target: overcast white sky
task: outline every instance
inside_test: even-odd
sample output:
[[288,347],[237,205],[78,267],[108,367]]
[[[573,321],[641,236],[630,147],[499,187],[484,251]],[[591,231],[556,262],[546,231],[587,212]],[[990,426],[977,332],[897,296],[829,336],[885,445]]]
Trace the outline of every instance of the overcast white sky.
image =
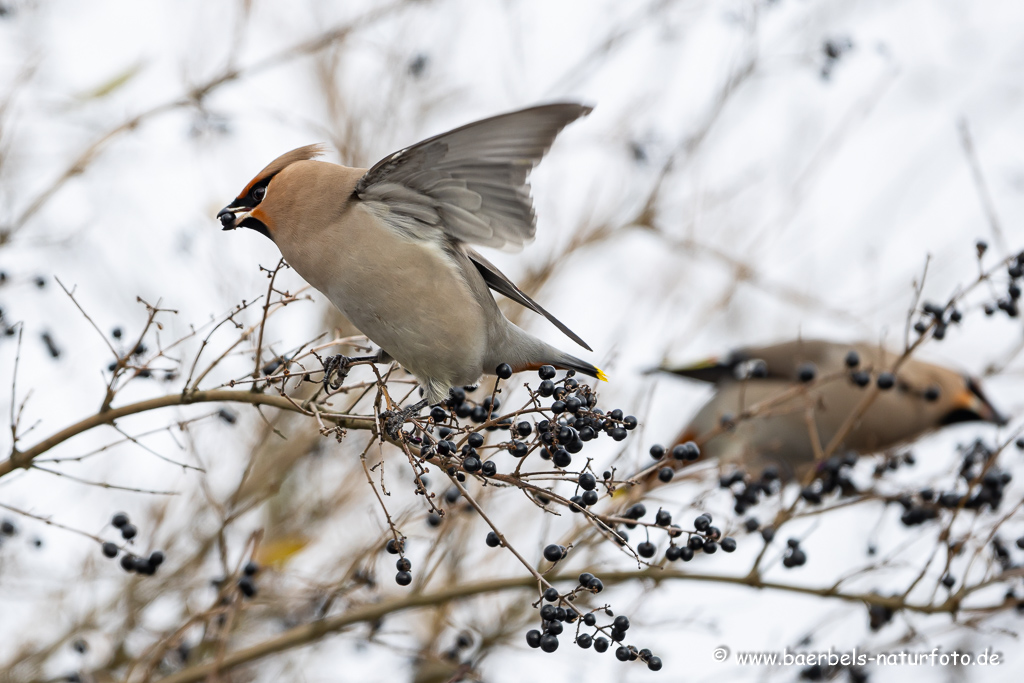
[[[25,321],[18,399],[33,388],[24,423],[40,422],[29,443],[96,409],[102,396],[105,346],[60,291],[54,276],[72,288],[103,331],[122,324],[137,329],[145,316],[135,297],[178,310],[161,335],[169,340],[265,290],[258,267],[277,263],[276,247],[256,232],[222,233],[213,217],[267,161],[298,145],[341,139],[338,118],[355,121],[349,148],[329,160],[364,166],[405,145],[477,118],[544,101],[574,99],[596,105],[593,115],[569,127],[533,177],[539,239],[519,254],[486,253],[515,280],[590,222],[627,223],[612,239],[576,253],[536,297],[590,343],[613,382],[601,388],[605,401],[646,417],[629,457],[641,463],[649,444],[671,438],[707,396],[707,388],[640,374],[666,356],[680,360],[797,336],[901,342],[914,284],[930,257],[924,298],[943,299],[977,276],[974,240],[988,240],[993,261],[1024,248],[1024,4],[996,0],[551,2],[449,1],[416,3],[369,30],[357,32],[338,53],[334,115],[310,57],[275,64],[218,89],[205,101],[205,117],[188,106],[148,118],[137,129],[115,137],[0,249],[0,302],[6,321]],[[0,155],[0,225],[10,225],[80,152],[120,121],[169,101],[224,70],[230,54],[243,69],[382,3],[256,2],[242,26],[238,2],[9,0],[0,23]],[[793,647],[810,632],[815,647],[892,649],[909,624],[922,635],[912,649],[998,646],[1010,660],[1004,667],[961,671],[967,681],[1018,681],[1021,672],[1019,619],[996,618],[978,633],[952,627],[947,617],[913,617],[870,635],[864,607],[716,585],[680,583],[647,598],[634,586],[613,593],[667,664],[657,680],[793,680],[796,670],[760,671],[712,661],[711,648],[724,643],[735,651]],[[47,543],[35,554],[0,552],[0,661],[18,641],[13,634],[53,633],[61,617],[38,613],[44,596],[72,582],[95,546],[28,522],[20,523]],[[810,564],[792,573],[776,567],[765,578],[825,585],[851,566],[864,564],[870,536],[882,555],[902,548],[908,561],[928,550],[931,537],[901,529],[897,510],[859,508],[805,528]],[[143,509],[145,499],[32,473],[0,481],[0,500],[95,533],[117,508]],[[486,680],[651,681],[655,675],[564,645],[554,657],[525,649],[520,640],[485,661]],[[1009,357],[1021,342],[1021,322],[980,314],[981,291],[962,326],[920,354],[979,375]],[[75,471],[80,476],[134,486],[194,490],[195,476],[124,454]],[[996,434],[991,426],[962,426],[920,442],[917,468],[899,481],[928,481],[950,470],[956,444]],[[298,658],[306,681],[352,680],[353,641],[341,636]],[[993,402],[1016,418],[1024,407],[1023,361],[1018,358],[986,383]],[[273,330],[278,348],[288,348],[320,331],[322,296]],[[628,226],[667,159],[679,150],[657,205],[660,235]],[[367,680],[403,678],[407,659],[373,646],[360,655]],[[953,681],[948,669],[873,670],[872,681]],[[699,558],[701,571],[748,566],[759,545],[742,539],[737,555]],[[122,576],[111,565],[95,584],[72,589],[72,606],[117,589]],[[962,141],[966,125],[999,225],[992,228]],[[0,386],[10,386],[15,344],[0,338]],[[538,317],[522,319],[532,332],[560,344],[557,331]],[[234,447],[227,426],[205,432],[208,448]],[[86,435],[59,453],[72,456],[106,441]],[[676,510],[685,510],[696,491],[677,486],[669,496]],[[701,504],[729,518],[729,496],[715,493]],[[38,337],[47,330],[64,353],[53,362]],[[822,50],[828,40],[849,48],[831,65]],[[152,384],[127,391],[122,400],[153,395]],[[732,267],[739,262],[751,277],[737,282]],[[607,566],[623,568],[623,556],[609,552]],[[898,572],[872,579],[903,585]],[[1018,481],[1007,500],[1022,496]]]

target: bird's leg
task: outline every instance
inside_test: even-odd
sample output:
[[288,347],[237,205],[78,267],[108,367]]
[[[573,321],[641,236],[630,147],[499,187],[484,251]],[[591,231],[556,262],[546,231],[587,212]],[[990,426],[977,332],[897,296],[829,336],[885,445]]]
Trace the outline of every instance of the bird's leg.
[[352,366],[361,363],[383,363],[390,362],[390,357],[381,349],[375,355],[350,357],[338,354],[330,356],[323,362],[324,372],[323,384],[325,389],[336,391],[340,389]]
[[390,438],[394,440],[399,440],[401,427],[409,418],[414,416],[420,412],[428,403],[427,399],[422,399],[416,403],[403,409],[388,410],[380,414],[383,420],[385,431]]

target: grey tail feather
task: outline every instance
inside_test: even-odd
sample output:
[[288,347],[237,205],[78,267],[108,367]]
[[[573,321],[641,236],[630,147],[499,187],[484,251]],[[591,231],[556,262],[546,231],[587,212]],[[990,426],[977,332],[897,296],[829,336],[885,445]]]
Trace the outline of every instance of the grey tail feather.
[[589,351],[594,351],[583,339],[531,298],[486,259],[474,250],[464,247],[464,250],[483,278],[488,287],[521,305],[543,316],[564,334],[581,346]]

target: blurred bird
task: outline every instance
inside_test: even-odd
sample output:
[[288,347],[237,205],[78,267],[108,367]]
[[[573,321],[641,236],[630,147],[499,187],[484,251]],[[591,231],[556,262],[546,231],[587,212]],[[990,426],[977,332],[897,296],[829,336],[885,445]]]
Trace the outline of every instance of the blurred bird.
[[821,451],[825,451],[861,403],[873,382],[878,388],[877,396],[833,450],[840,455],[850,451],[860,454],[884,450],[950,424],[979,420],[1003,426],[1007,421],[986,398],[976,380],[948,368],[909,358],[892,371],[900,355],[873,344],[799,340],[770,346],[736,350],[721,360],[714,358],[691,366],[658,368],[664,372],[716,384],[715,395],[697,412],[676,442],[697,441],[702,456],[737,465],[755,474],[768,465],[775,465],[788,478],[803,471],[816,460],[807,413],[810,408]]
[[416,408],[444,400],[452,386],[469,384],[506,362],[515,372],[551,365],[606,379],[601,370],[526,333],[503,317],[489,288],[542,315],[582,347],[592,350],[584,341],[523,292],[486,259],[468,245],[521,247],[535,236],[535,218],[527,177],[565,126],[592,110],[587,106],[565,103],[539,106],[486,119],[428,139],[384,158],[369,170],[311,160],[322,153],[321,145],[312,145],[293,150],[273,161],[248,183],[238,197],[217,215],[225,230],[248,227],[273,239],[292,268],[340,309],[347,318],[382,349],[377,356],[352,360],[396,361],[418,378],[426,397]]

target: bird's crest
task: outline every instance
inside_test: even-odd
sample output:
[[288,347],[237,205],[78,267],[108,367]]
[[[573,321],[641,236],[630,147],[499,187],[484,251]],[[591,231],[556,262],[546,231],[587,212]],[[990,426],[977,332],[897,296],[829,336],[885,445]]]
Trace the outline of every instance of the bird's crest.
[[321,143],[316,143],[292,150],[276,158],[256,175],[245,187],[237,198],[241,198],[248,194],[253,186],[259,183],[268,181],[275,175],[291,164],[296,162],[310,160],[323,155],[325,151],[325,145]]

